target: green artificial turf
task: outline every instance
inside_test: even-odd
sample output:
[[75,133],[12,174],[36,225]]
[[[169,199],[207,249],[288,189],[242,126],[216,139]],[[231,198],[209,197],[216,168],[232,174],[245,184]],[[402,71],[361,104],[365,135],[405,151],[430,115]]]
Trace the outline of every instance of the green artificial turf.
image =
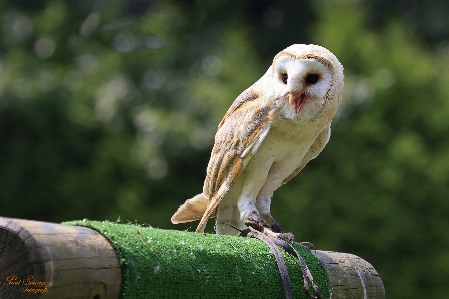
[[[66,225],[84,226],[96,230],[108,239],[118,254],[122,268],[122,299],[156,298],[285,298],[279,273],[274,257],[264,243],[257,239],[243,237],[223,236],[182,231],[157,229],[130,224],[84,220],[65,222]],[[308,266],[321,293],[323,299],[329,298],[330,287],[327,274],[319,261],[308,249],[298,245],[295,247]],[[298,260],[284,253],[281,249],[290,276],[294,298],[306,298],[303,287],[303,279]],[[233,244],[238,250],[232,247],[229,243]]]

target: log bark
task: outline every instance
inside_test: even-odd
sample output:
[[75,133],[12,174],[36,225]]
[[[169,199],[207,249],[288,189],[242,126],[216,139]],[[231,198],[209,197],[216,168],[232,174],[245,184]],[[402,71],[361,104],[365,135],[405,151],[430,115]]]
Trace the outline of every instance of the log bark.
[[109,242],[101,235],[92,229],[51,223],[0,217],[0,298],[5,299],[40,298],[46,299],[57,298],[68,298],[114,299],[119,298],[121,283],[121,271],[118,257]]

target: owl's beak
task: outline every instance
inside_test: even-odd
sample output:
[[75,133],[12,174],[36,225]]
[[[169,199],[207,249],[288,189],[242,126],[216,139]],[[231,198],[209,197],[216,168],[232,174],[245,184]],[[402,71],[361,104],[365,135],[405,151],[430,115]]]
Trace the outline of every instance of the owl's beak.
[[290,93],[289,96],[289,101],[290,107],[295,109],[296,116],[298,116],[300,110],[302,106],[303,106],[307,99],[307,95],[305,93],[301,93],[298,97],[297,93],[296,96],[294,93]]

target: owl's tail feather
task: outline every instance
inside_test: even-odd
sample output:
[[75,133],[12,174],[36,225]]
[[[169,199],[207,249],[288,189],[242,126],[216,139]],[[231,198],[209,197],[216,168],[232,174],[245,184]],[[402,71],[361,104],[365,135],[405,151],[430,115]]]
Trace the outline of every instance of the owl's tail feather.
[[[183,204],[182,204],[171,218],[171,222],[175,224],[189,222],[202,219],[203,216],[208,206],[209,200],[203,193],[201,193],[188,200]],[[215,213],[212,213],[209,217],[215,216]]]
[[226,182],[221,185],[221,186],[217,192],[211,197],[209,201],[206,209],[204,213],[196,230],[196,232],[204,232],[208,219],[208,218],[213,217],[216,215],[218,205],[226,194],[230,188],[230,187]]

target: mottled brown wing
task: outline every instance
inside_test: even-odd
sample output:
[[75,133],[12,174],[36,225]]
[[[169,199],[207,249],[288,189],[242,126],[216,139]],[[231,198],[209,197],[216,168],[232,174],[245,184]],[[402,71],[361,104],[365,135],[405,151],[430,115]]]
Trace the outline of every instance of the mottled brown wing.
[[244,91],[238,96],[230,107],[221,121],[218,126],[218,129],[222,128],[221,127],[227,119],[229,115],[230,115],[241,106],[246,103],[252,101],[256,100],[259,98],[258,94],[253,91],[252,91],[251,87]]
[[202,232],[211,214],[215,212],[217,206],[232,186],[246,165],[257,150],[270,130],[271,123],[269,117],[269,108],[264,106],[261,99],[257,94],[250,89],[248,89],[241,94],[233,103],[219,125],[218,130],[215,136],[215,141],[208,167],[203,192],[209,199],[208,206],[198,226],[196,232]]

